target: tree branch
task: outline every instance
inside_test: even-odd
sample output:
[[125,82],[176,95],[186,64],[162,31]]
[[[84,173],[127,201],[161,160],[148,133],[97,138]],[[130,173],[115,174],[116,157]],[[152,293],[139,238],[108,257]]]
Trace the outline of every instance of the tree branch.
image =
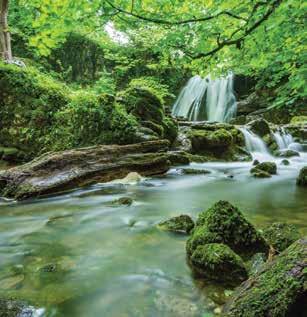
[[[241,36],[236,39],[233,39],[233,36],[239,32],[244,30],[244,27],[238,29],[233,32],[230,38],[230,39],[222,41],[213,49],[209,51],[204,53],[200,53],[196,55],[193,55],[192,59],[197,59],[210,56],[211,55],[213,55],[222,49],[226,46],[230,46],[235,45],[239,47],[240,47],[242,41],[255,30],[272,15],[279,6],[281,4],[282,0],[275,0],[265,14],[259,19],[251,26],[245,29],[245,30]],[[252,15],[250,15],[250,19],[251,19],[255,12],[254,11]],[[259,7],[259,4],[254,5],[258,7]]]
[[208,21],[216,18],[220,16],[225,15],[231,17],[235,19],[241,20],[246,22],[248,20],[247,19],[229,11],[225,10],[218,13],[214,15],[210,15],[202,17],[196,18],[187,19],[178,21],[171,21],[157,18],[153,18],[145,16],[140,15],[136,13],[135,12],[134,14],[132,9],[130,12],[116,6],[108,0],[106,0],[106,4],[107,3],[114,9],[123,14],[145,21],[157,24],[169,25],[170,26],[187,24],[191,23],[195,23]]

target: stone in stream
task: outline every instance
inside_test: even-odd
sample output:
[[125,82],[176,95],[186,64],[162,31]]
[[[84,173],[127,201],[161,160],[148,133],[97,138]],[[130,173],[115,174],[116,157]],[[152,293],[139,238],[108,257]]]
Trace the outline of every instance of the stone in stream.
[[119,206],[123,205],[127,206],[131,206],[133,202],[133,199],[129,197],[121,197],[121,198],[114,200],[109,203],[112,206]]
[[196,249],[191,256],[190,261],[192,265],[193,270],[196,274],[204,277],[210,280],[221,282],[227,284],[233,285],[237,285],[248,278],[248,274],[243,262],[242,258],[230,249],[227,245],[223,244],[215,243],[211,243],[204,245],[199,245]]
[[210,171],[203,169],[186,168],[182,168],[181,170],[183,174],[192,175],[203,175],[211,173]]
[[33,307],[29,306],[28,306],[23,302],[15,300],[7,299],[0,299],[0,316],[3,317],[34,317],[35,315],[35,311],[36,311]]
[[191,256],[198,246],[210,243],[222,243],[230,247],[235,252],[244,257],[249,257],[256,253],[268,253],[269,247],[267,243],[260,233],[255,229],[251,223],[246,220],[240,210],[226,201],[219,201],[207,210],[199,214],[196,224],[196,226],[187,242],[186,248],[188,256]]
[[224,307],[222,315],[226,317],[237,317],[241,316],[258,317],[264,317],[268,316],[275,317],[283,316],[296,317],[301,317],[306,316],[307,306],[307,295],[306,290],[307,276],[306,272],[307,268],[307,239],[305,238],[295,242],[279,255],[274,257],[272,261],[267,261],[258,274],[252,276],[237,288],[232,297]]
[[297,228],[292,224],[283,223],[279,222],[276,222],[271,225],[263,230],[263,235],[264,237],[267,241],[277,252],[281,252],[301,237],[299,232]]
[[258,164],[250,170],[250,173],[255,177],[263,178],[264,177],[270,177],[271,175],[275,175],[277,172],[277,167],[276,163],[272,162],[263,162]]
[[281,157],[288,158],[298,156],[300,156],[299,152],[294,150],[288,149],[284,150],[279,150],[274,153],[277,157]]
[[48,194],[57,193],[67,190],[100,182],[107,182],[124,177],[131,171],[137,172],[143,176],[148,176],[166,173],[170,166],[167,151],[170,143],[166,140],[158,140],[134,144],[126,145],[103,145],[51,153],[47,153],[36,159],[26,164],[0,172],[0,195],[8,198],[23,199],[31,197],[37,197]]
[[296,182],[298,186],[302,186],[306,187],[307,185],[307,166],[303,167],[300,171],[298,176]]
[[169,219],[158,224],[157,227],[162,230],[174,232],[179,233],[189,234],[194,227],[194,223],[190,216],[188,215],[181,215]]
[[282,165],[286,166],[290,165],[290,161],[286,159],[284,159],[279,163]]

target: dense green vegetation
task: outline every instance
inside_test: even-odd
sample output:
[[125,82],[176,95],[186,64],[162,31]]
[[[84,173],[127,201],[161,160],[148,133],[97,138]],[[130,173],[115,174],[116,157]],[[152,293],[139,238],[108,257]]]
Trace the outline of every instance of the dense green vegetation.
[[221,0],[211,1],[89,1],[45,1],[3,0],[9,4],[8,19],[12,42],[13,56],[25,62],[26,69],[1,64],[1,87],[2,101],[1,114],[3,127],[0,142],[35,152],[101,143],[127,143],[139,140],[142,133],[147,138],[165,137],[173,141],[177,133],[176,125],[166,114],[180,88],[191,73],[218,75],[230,71],[256,79],[257,89],[265,93],[269,106],[286,107],[293,109],[302,109],[306,95],[304,76],[304,25],[303,20],[305,4],[297,0],[250,1],[246,2]]

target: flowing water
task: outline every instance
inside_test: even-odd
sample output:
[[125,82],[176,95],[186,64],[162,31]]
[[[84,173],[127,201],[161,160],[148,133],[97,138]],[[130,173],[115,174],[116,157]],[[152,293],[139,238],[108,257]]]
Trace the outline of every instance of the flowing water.
[[[269,179],[253,179],[249,173],[252,162],[191,164],[191,167],[211,170],[211,175],[183,175],[176,169],[171,170],[166,176],[143,180],[133,184],[101,184],[44,199],[21,202],[0,202],[0,298],[13,297],[26,300],[44,310],[43,316],[64,317],[137,317],[210,316],[216,305],[221,304],[225,296],[224,289],[193,279],[185,258],[185,245],[186,237],[159,231],[155,226],[160,221],[185,212],[193,217],[220,199],[227,200],[241,208],[247,218],[260,228],[275,221],[284,221],[295,224],[303,234],[307,234],[307,200],[306,189],[295,186],[295,180],[301,167],[306,164],[307,156],[303,152],[300,157],[292,157],[290,166],[281,166],[277,160],[279,174]],[[132,206],[110,206],[109,201],[126,196],[134,199]]]
[[243,134],[245,139],[245,144],[247,151],[251,154],[253,159],[256,159],[260,161],[267,160],[271,160],[274,158],[273,157],[270,153],[268,148],[265,142],[257,135],[247,128],[245,127],[241,127],[240,130]]
[[227,122],[236,115],[236,100],[233,89],[233,74],[229,74],[228,76],[215,79],[211,79],[210,75],[203,79],[199,76],[195,76],[190,79],[179,95],[173,107],[173,116],[181,117],[193,121],[200,121],[204,120],[222,122]]
[[278,130],[273,133],[275,140],[278,146],[279,150],[284,150],[289,149],[299,151],[303,150],[302,149],[302,145],[294,141],[294,139],[290,133],[286,132],[284,128],[282,127],[281,126]]

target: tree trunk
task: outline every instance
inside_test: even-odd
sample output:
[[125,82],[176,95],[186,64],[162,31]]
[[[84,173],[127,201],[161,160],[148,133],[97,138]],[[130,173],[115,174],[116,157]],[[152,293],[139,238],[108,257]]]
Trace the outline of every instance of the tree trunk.
[[8,16],[9,0],[0,0],[0,54],[0,58],[5,60],[7,61],[11,61],[12,59],[11,40],[10,33],[8,29]]

